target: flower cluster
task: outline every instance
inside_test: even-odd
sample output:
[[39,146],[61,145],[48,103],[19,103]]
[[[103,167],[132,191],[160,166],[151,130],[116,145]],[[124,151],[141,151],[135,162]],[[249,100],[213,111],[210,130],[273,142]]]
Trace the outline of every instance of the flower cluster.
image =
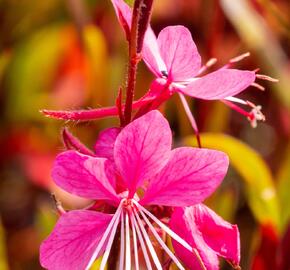
[[[120,237],[119,269],[131,269],[132,259],[130,249],[134,250],[134,261],[135,269],[139,269],[139,248],[142,251],[147,269],[152,269],[150,256],[157,269],[163,269],[162,264],[151,242],[150,233],[155,237],[157,242],[179,269],[185,269],[181,262],[185,264],[189,269],[218,269],[218,256],[224,257],[236,267],[239,263],[239,235],[237,227],[226,222],[200,202],[206,198],[215,190],[225,176],[228,166],[228,158],[224,153],[214,150],[183,147],[171,150],[171,132],[168,122],[158,111],[153,110],[132,122],[123,129],[111,128],[103,131],[95,144],[95,155],[87,155],[71,150],[60,154],[56,159],[53,170],[52,176],[56,184],[65,190],[73,194],[98,201],[103,201],[104,206],[109,206],[116,211],[112,214],[96,211],[92,208],[85,210],[73,210],[62,214],[54,230],[41,246],[40,257],[42,266],[48,269],[89,269],[96,258],[103,255],[100,270],[105,267],[119,223],[121,228]],[[167,225],[150,211],[154,205],[163,206],[171,210],[170,221]],[[166,245],[166,241],[160,236],[162,232],[172,237],[175,253]]]
[[[172,136],[169,124],[157,109],[176,92],[179,96],[192,125],[198,136],[198,129],[184,95],[207,100],[220,100],[246,116],[255,127],[257,120],[264,120],[260,107],[238,98],[233,97],[251,85],[261,87],[254,81],[258,78],[272,80],[268,77],[252,71],[233,69],[232,65],[248,54],[233,59],[225,66],[209,74],[202,74],[216,61],[212,59],[205,65],[201,66],[201,58],[193,41],[189,30],[182,26],[170,26],[163,29],[157,38],[148,24],[144,31],[143,47],[140,52],[142,58],[155,77],[147,93],[140,100],[129,103],[129,122],[122,121],[128,108],[119,101],[115,107],[76,111],[42,111],[48,116],[61,119],[78,120],[89,120],[116,115],[120,117],[121,127],[107,129],[101,132],[92,151],[86,148],[68,132],[64,132],[64,140],[69,149],[57,156],[51,176],[57,185],[68,192],[95,201],[93,205],[81,210],[63,211],[52,233],[41,245],[40,260],[42,266],[49,270],[72,269],[89,269],[97,258],[101,257],[100,270],[105,269],[112,250],[118,250],[114,254],[118,269],[163,269],[173,263],[180,269],[189,269],[214,270],[219,269],[219,257],[225,258],[235,269],[239,269],[240,255],[239,231],[236,225],[229,224],[202,203],[219,186],[227,171],[229,163],[227,155],[218,151],[200,148],[183,147],[172,149]],[[118,18],[129,41],[134,24],[134,11],[122,0],[111,0]],[[252,110],[247,112],[234,103],[250,106]],[[137,111],[131,121],[131,110]],[[160,258],[160,249],[165,255]]]

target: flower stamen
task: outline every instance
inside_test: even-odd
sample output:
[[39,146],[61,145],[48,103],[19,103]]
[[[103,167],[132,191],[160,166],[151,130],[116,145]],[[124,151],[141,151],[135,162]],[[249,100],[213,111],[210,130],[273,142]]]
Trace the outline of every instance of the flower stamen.
[[126,265],[125,269],[128,270],[132,269],[131,268],[131,256],[130,239],[130,233],[129,218],[128,213],[126,210],[125,219],[125,225],[126,233],[125,231],[126,239],[126,260],[125,265]]
[[136,228],[137,235],[140,243],[143,254],[147,268],[148,270],[152,270],[151,262],[150,261],[145,244],[143,238],[142,233],[141,235],[140,229],[135,218],[133,214],[131,216],[131,220],[133,224],[133,227]]
[[214,65],[217,61],[217,58],[210,58],[206,63],[206,64],[201,67],[197,74],[198,75],[202,74],[204,72],[209,68]]
[[201,143],[199,131],[194,117],[192,113],[186,100],[186,99],[183,94],[179,93],[178,93],[183,106],[189,121],[195,133],[198,145],[201,149]]
[[174,254],[172,252],[167,246],[158,234],[154,227],[150,222],[142,211],[140,211],[141,214],[145,222],[148,226],[151,231],[160,245],[161,245],[164,250],[169,256],[179,269],[184,270],[186,269],[181,265],[181,264]]
[[116,234],[116,233],[120,218],[120,216],[122,213],[122,208],[121,211],[118,215],[118,217],[114,222],[113,228],[112,228],[109,239],[104,252],[100,267],[100,270],[104,270],[105,269],[112,246],[114,238]]
[[130,213],[130,218],[132,230],[133,238],[134,255],[135,259],[135,269],[138,270],[139,270],[139,266],[138,251],[137,242],[136,229],[133,222],[132,217],[132,213]]
[[115,222],[118,224],[122,211],[123,203],[125,200],[126,199],[122,199],[113,217],[105,231],[101,239],[92,256],[86,268],[86,270],[90,269],[90,268],[99,254],[110,232],[111,232],[112,228],[115,224]]
[[124,268],[124,263],[125,247],[125,243],[124,239],[125,235],[124,228],[125,224],[124,226],[124,213],[122,210],[121,219],[121,227],[120,244],[120,255],[119,270],[123,270]]
[[151,255],[156,267],[158,270],[162,270],[162,267],[158,257],[152,244],[148,234],[147,233],[141,220],[139,216],[136,212],[136,210],[133,210],[133,214],[135,217],[140,228],[146,243]]

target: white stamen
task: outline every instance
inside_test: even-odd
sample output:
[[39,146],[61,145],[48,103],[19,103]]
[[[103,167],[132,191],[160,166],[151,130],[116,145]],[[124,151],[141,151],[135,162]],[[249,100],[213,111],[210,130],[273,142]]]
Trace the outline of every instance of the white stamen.
[[129,218],[128,214],[126,211],[125,221],[126,237],[126,262],[125,266],[126,265],[125,269],[127,270],[131,270],[131,256],[130,239],[130,233]]
[[136,217],[138,225],[139,225],[144,238],[151,255],[156,267],[158,270],[162,270],[162,267],[157,255],[154,249],[150,239],[149,236],[146,231],[138,214],[135,213],[135,210],[134,212],[134,216]]
[[139,264],[138,253],[137,242],[136,229],[135,227],[132,219],[132,215],[130,215],[131,227],[132,227],[133,239],[134,252],[135,262],[135,270],[139,270]]
[[235,63],[240,61],[244,59],[245,58],[250,56],[250,52],[246,52],[246,53],[240,55],[231,59],[230,59],[229,63]]
[[151,262],[150,261],[145,244],[141,233],[139,227],[135,218],[133,214],[131,216],[132,223],[135,224],[132,226],[136,228],[137,235],[141,246],[141,247],[144,257],[146,265],[148,270],[152,270]]
[[120,245],[120,255],[119,270],[123,270],[124,268],[124,262],[125,252],[125,248],[124,233],[125,235],[124,228],[124,213],[122,210],[121,219],[121,228]]
[[199,75],[206,71],[209,67],[213,66],[217,61],[217,58],[212,58],[208,60],[206,64],[202,66],[198,72],[197,76],[198,75]]
[[181,264],[179,261],[167,246],[163,241],[159,235],[158,234],[154,227],[150,222],[142,211],[140,211],[141,214],[144,220],[149,227],[149,228],[159,243],[165,251],[174,262],[179,269],[183,270],[185,269]]
[[143,211],[148,216],[163,230],[175,240],[185,248],[191,252],[193,252],[193,250],[191,246],[184,240],[180,237],[164,224],[156,217],[142,206],[136,201],[134,200],[131,201],[136,205],[139,210],[139,211]]
[[254,82],[255,83],[253,83],[250,85],[262,91],[265,91],[265,87],[263,87],[263,86],[259,84]]
[[228,97],[224,98],[225,100],[232,101],[232,102],[239,103],[244,105],[248,105],[249,104],[245,101],[239,98],[235,97]]
[[275,78],[262,74],[256,74],[256,77],[260,79],[265,80],[272,82],[279,82],[279,80]]
[[[117,227],[119,223],[119,219],[120,218],[116,219],[113,227],[107,244],[106,247],[105,251],[103,255],[100,267],[100,270],[104,270],[106,266],[106,265],[113,242],[117,229]],[[120,213],[119,218],[120,216],[123,213]]]
[[86,268],[85,269],[87,270],[91,267],[99,253],[104,244],[107,237],[116,221],[117,224],[119,220],[122,210],[123,203],[125,199],[122,199],[113,217],[103,235],[91,258]]
[[[266,118],[265,117],[261,111],[262,107],[263,106],[258,105],[258,106],[253,105],[255,106],[252,106],[253,108],[251,112],[252,113],[254,117],[253,119],[249,119],[252,127],[255,128],[257,127],[257,121],[265,121]],[[253,103],[248,103],[251,104]]]

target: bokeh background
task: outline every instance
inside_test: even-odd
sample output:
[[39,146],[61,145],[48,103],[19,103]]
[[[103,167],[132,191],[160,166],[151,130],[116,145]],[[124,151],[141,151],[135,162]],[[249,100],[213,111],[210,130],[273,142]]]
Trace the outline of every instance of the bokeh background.
[[[85,123],[65,122],[46,118],[39,113],[39,109],[74,109],[114,105],[119,85],[124,85],[126,76],[127,45],[109,0],[47,0],[43,1],[27,0],[0,0],[0,113],[1,117],[0,144],[0,270],[41,269],[38,260],[38,247],[54,226],[57,216],[51,195],[52,191],[62,201],[65,208],[81,208],[87,203],[80,198],[72,197],[55,187],[50,177],[50,172],[55,155],[64,150],[60,135],[62,127],[66,126],[91,148],[99,130],[119,123],[114,118]],[[247,119],[218,102],[189,100],[201,131],[203,146],[223,150],[230,155],[231,165],[228,175],[219,189],[206,203],[230,222],[239,224],[242,246],[242,269],[290,270],[290,232],[289,228],[290,214],[290,71],[289,63],[290,47],[290,1],[283,0],[155,0],[151,25],[156,33],[168,25],[182,24],[189,28],[205,63],[210,57],[216,57],[218,61],[214,69],[226,64],[230,58],[249,51],[251,56],[237,64],[237,68],[253,70],[260,67],[260,72],[279,79],[279,83],[260,82],[267,90],[261,91],[251,87],[239,96],[262,106],[267,119],[255,129],[251,128]],[[178,99],[173,98],[162,109],[170,121],[176,144],[195,145],[195,139]],[[142,63],[139,68],[136,98],[140,97],[148,88],[153,77]],[[222,269],[231,269],[223,264]]]

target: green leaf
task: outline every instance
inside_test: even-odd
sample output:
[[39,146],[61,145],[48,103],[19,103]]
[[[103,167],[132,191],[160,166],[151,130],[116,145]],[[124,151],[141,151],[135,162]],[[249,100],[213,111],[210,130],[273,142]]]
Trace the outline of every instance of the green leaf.
[[[256,151],[240,141],[230,136],[218,133],[205,133],[201,135],[202,147],[219,150],[229,154],[231,164],[236,170],[244,181],[246,199],[253,214],[259,224],[268,224],[270,223],[280,229],[280,212],[278,200],[271,172],[262,158]],[[185,144],[192,146],[196,146],[196,138],[192,136],[185,138]]]
[[287,226],[290,221],[290,201],[289,197],[290,191],[290,143],[289,143],[285,154],[285,158],[283,158],[283,160],[282,164],[281,164],[276,178],[277,182],[277,188],[280,202],[281,206],[281,220],[282,230],[288,229],[287,228]]

